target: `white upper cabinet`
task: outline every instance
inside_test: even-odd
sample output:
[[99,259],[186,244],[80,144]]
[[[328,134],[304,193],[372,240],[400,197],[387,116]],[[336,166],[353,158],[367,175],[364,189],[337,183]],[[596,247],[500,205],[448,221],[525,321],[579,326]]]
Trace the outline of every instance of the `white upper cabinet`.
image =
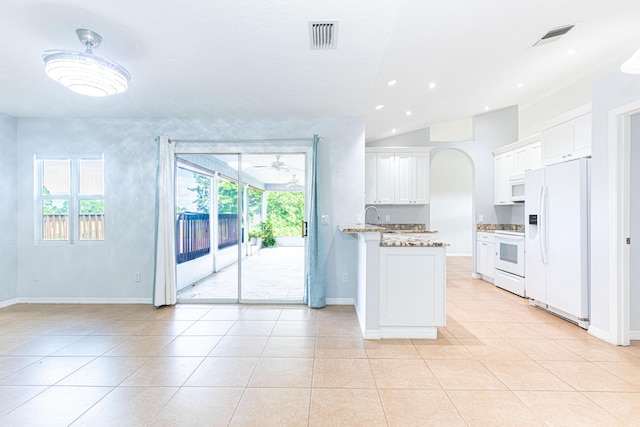
[[515,203],[511,199],[511,178],[515,176],[522,176],[526,171],[536,169],[541,167],[541,143],[539,135],[534,135],[501,148],[494,151],[494,205],[510,205]]
[[541,167],[541,142],[540,141],[523,146],[513,150],[513,158],[514,164],[513,171],[513,175],[521,175],[530,170],[536,169]]
[[395,204],[428,204],[429,200],[429,153],[396,153],[395,155],[397,170],[397,176],[395,188]]
[[512,204],[509,194],[509,179],[513,173],[513,151],[509,151],[495,156],[494,159],[494,204],[499,205]]
[[557,119],[543,126],[542,137],[542,160],[544,165],[549,165],[564,162],[578,158],[591,156],[591,143],[592,139],[591,128],[591,121],[590,104],[564,114]]
[[396,165],[393,153],[365,153],[365,204],[391,204],[394,202]]
[[374,149],[366,151],[365,174],[365,204],[429,204],[429,150],[411,151],[404,149],[395,148],[393,149]]

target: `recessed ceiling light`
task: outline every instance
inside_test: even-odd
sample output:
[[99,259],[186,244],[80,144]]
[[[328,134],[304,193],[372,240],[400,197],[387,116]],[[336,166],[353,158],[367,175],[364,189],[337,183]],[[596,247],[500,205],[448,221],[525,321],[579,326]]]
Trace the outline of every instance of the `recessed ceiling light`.
[[576,53],[577,51],[578,50],[574,48],[570,48],[567,52],[568,55],[572,55]]
[[396,133],[396,129],[395,128],[391,130],[392,133]]
[[382,104],[375,106],[376,111],[377,110],[382,110],[380,109],[384,108],[384,105]]
[[387,84],[388,86],[392,86],[396,84],[397,84],[398,81],[395,79],[388,81]]
[[407,110],[405,114],[407,115],[405,116],[411,116],[412,113],[411,110]]
[[428,84],[428,88],[431,89],[435,89],[437,86],[435,82],[431,82]]
[[486,111],[490,110],[491,107],[488,105],[487,104],[484,108],[485,112]]
[[519,89],[522,88],[524,86],[523,83],[519,83],[515,86]]

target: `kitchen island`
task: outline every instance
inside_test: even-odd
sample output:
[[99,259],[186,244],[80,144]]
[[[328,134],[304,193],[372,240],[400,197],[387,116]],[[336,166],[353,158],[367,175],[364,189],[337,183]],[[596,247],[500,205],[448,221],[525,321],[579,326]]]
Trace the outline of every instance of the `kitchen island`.
[[340,232],[353,234],[358,240],[358,273],[356,303],[356,311],[364,339],[406,338],[423,339],[437,339],[437,326],[445,326],[446,243],[432,239],[435,232],[420,228],[377,226],[368,224],[339,226]]

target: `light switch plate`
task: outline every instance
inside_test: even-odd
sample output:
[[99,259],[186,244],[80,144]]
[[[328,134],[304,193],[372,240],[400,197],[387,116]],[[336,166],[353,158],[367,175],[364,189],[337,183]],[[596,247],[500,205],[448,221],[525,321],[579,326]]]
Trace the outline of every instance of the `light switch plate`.
[[322,224],[324,225],[328,225],[329,223],[329,216],[327,215],[322,215],[321,220],[322,218]]

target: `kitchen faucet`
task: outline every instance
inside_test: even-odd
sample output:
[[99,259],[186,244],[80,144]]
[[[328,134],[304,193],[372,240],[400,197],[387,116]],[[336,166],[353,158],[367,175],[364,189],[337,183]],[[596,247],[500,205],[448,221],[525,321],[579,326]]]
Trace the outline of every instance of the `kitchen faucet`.
[[376,206],[370,205],[365,209],[363,217],[364,219],[365,225],[366,223],[366,217],[368,210],[372,208],[375,210],[377,216],[378,222],[381,219],[377,208]]

